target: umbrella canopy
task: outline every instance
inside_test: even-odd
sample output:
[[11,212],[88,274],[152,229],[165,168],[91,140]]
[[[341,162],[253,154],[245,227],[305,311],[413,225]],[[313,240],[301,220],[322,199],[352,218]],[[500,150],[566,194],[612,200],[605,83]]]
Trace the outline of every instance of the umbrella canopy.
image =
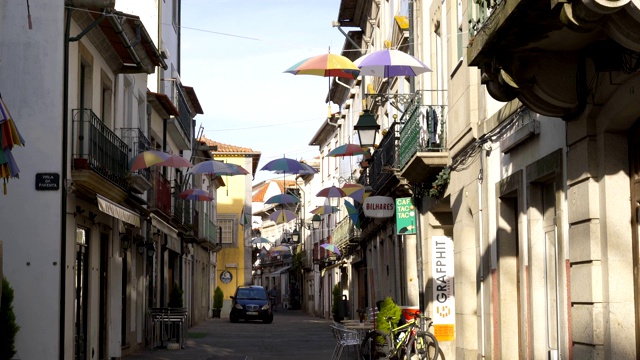
[[340,255],[341,254],[339,249],[336,245],[327,243],[319,245],[329,251],[336,253],[338,255]]
[[3,193],[6,194],[6,183],[9,178],[18,178],[19,169],[11,151],[15,145],[24,146],[25,142],[15,125],[14,121],[1,97],[0,98],[0,178],[4,179],[3,189]]
[[249,242],[252,244],[269,244],[273,242],[263,237],[256,237],[258,238],[254,238]]
[[188,189],[186,190],[181,192],[178,196],[183,199],[187,200],[204,201],[209,201],[213,200],[213,199],[207,191],[202,189]]
[[360,155],[367,153],[368,150],[363,148],[358,145],[354,144],[344,144],[337,147],[328,153],[327,156],[336,157],[340,157]]
[[280,173],[297,174],[310,170],[300,162],[294,159],[283,157],[271,161],[264,165],[260,170],[274,171]]
[[129,168],[131,172],[138,170],[147,168],[151,166],[159,164],[169,159],[171,155],[167,153],[162,151],[152,150],[147,150],[141,152],[129,161]]
[[295,64],[283,72],[298,75],[313,75],[325,77],[338,77],[352,79],[356,79],[360,73],[360,69],[349,59],[341,55],[328,53],[308,58],[301,61]]
[[[316,169],[309,165],[305,163],[300,162],[300,163],[305,169],[306,170],[301,170],[296,173],[296,174],[301,175],[312,175],[318,173],[318,172]],[[285,172],[280,170],[276,170],[273,172],[280,174],[285,173]]]
[[356,201],[360,202],[358,203],[363,203],[364,199],[366,198],[365,193],[365,189],[363,185],[359,184],[356,184],[348,183],[344,185],[341,188],[348,197],[350,197]]
[[279,245],[279,246],[274,247],[269,250],[272,252],[279,252],[290,251],[291,249],[287,246],[283,245]]
[[191,172],[194,174],[208,174],[214,176],[221,176],[226,175],[230,176],[239,175],[247,175],[249,172],[241,166],[233,164],[223,162],[215,160],[209,160],[197,164],[192,167]]
[[382,77],[386,78],[400,76],[415,76],[432,70],[427,65],[414,57],[402,51],[386,49],[367,54],[357,59],[354,63],[360,68],[362,75],[371,76]]
[[347,195],[346,194],[342,189],[335,186],[331,186],[331,187],[324,188],[317,193],[316,196],[320,197],[333,198],[337,198],[344,197]]
[[289,210],[283,209],[279,209],[281,210],[276,210],[276,211],[269,215],[269,219],[277,223],[277,224],[286,223],[296,219],[296,214],[293,212]]
[[265,200],[265,204],[292,204],[299,203],[300,201],[296,196],[288,194],[278,194],[271,197],[266,201]]
[[359,213],[357,209],[353,204],[346,200],[344,202],[345,207],[346,207],[349,218],[351,219],[353,223],[356,228],[360,229],[359,214]]
[[187,167],[193,167],[193,164],[186,159],[179,155],[173,154],[175,155],[169,155],[169,158],[161,162],[156,164],[156,165],[161,166],[165,166],[178,168]]
[[311,213],[320,215],[331,214],[335,213],[339,211],[339,208],[335,206],[325,205],[321,205],[323,206],[319,206],[309,212]]

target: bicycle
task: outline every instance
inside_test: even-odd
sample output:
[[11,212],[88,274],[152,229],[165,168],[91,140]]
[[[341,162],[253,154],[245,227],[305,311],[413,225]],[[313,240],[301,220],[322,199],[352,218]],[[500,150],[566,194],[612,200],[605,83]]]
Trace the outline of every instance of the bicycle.
[[388,333],[379,329],[375,329],[368,332],[361,342],[361,356],[363,360],[381,359],[408,360],[437,360],[439,353],[439,345],[434,335],[427,331],[421,331],[418,320],[421,317],[427,320],[428,324],[428,328],[432,326],[432,322],[430,318],[415,314],[413,319],[400,326],[394,327],[392,323],[393,317],[386,317],[385,320],[390,324],[390,330]]

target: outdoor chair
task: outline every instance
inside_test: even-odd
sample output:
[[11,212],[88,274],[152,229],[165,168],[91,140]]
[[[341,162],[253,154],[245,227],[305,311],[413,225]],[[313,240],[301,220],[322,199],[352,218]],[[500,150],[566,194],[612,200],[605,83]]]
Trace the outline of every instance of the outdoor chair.
[[[359,335],[357,331],[339,327],[331,326],[337,343],[333,354],[332,359],[339,360],[343,351],[345,347],[355,346],[355,349],[357,358],[360,358],[360,339]],[[346,351],[349,351],[348,347]]]

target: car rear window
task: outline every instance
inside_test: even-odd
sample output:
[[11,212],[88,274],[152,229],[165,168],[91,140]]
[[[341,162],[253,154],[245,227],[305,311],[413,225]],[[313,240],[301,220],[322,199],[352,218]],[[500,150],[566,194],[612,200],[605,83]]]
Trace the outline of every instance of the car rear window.
[[267,299],[265,290],[255,289],[238,289],[237,299],[263,300]]

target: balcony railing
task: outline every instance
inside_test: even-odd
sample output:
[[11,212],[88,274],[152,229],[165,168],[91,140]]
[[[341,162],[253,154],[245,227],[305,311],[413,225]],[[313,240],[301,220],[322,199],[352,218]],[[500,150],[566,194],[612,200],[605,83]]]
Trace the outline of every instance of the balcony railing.
[[395,176],[394,171],[397,167],[398,159],[398,148],[399,130],[398,132],[399,125],[397,122],[393,122],[380,142],[378,147],[374,152],[371,159],[369,161],[368,176],[369,184],[375,192],[381,189],[391,178]]
[[402,127],[400,131],[398,168],[403,168],[417,152],[437,152],[444,151],[445,147],[445,130],[444,112],[445,106],[421,105],[419,96],[410,105],[403,114],[400,120]]
[[187,102],[183,93],[181,84],[175,80],[172,84],[172,90],[171,95],[173,104],[175,105],[178,110],[179,114],[179,122],[185,134],[189,137],[191,133],[192,119]]
[[164,177],[160,171],[155,170],[151,172],[151,180],[153,185],[149,192],[149,197],[148,201],[151,208],[155,208],[159,210],[168,216],[171,216],[171,184],[169,180]]
[[128,170],[128,163],[130,150],[128,145],[123,141],[101,121],[99,117],[90,109],[74,109],[72,113],[73,119],[72,137],[73,163],[74,169],[80,169],[87,168],[92,170],[109,180],[121,188],[126,189],[127,184],[126,177]]
[[218,237],[219,228],[215,223],[210,220],[207,219],[205,222],[205,229],[204,233],[205,233],[208,241],[212,244],[217,245],[219,242],[219,235]]
[[173,220],[178,224],[191,225],[193,220],[193,212],[192,201],[183,199],[179,197],[176,192],[174,197]]
[[333,235],[333,240],[335,245],[342,250],[349,246],[351,244],[357,243],[359,239],[361,234],[361,230],[355,227],[353,222],[350,217],[345,217],[338,224],[334,230]]
[[[151,149],[151,142],[140,128],[121,128],[121,137],[124,142],[128,145],[131,151],[128,158],[132,158],[141,152],[146,151]],[[146,179],[150,181],[151,179],[151,172],[149,168],[145,168],[134,171],[134,172],[142,176]]]

